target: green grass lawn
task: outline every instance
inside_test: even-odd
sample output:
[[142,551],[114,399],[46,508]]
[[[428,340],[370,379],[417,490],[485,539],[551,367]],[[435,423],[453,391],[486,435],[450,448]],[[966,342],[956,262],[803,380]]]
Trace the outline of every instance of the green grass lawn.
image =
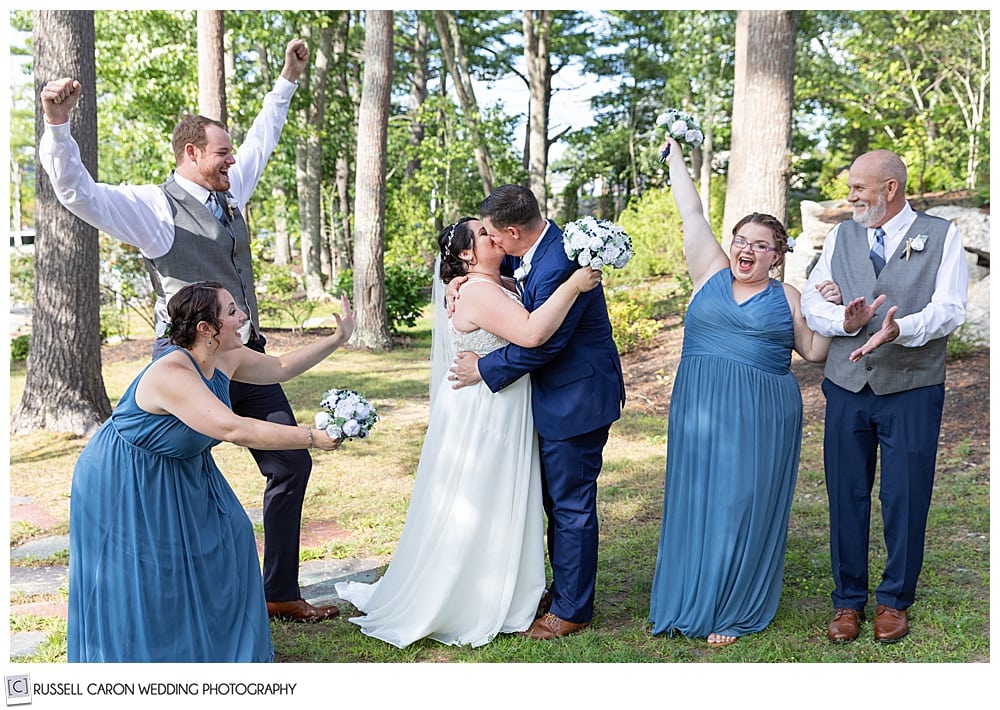
[[[650,636],[646,620],[661,516],[666,421],[625,409],[622,420],[613,426],[599,483],[601,538],[595,618],[587,632],[544,644],[506,635],[479,649],[455,648],[424,640],[402,651],[367,637],[343,618],[315,626],[272,623],[277,661],[287,663],[538,663],[571,664],[918,663],[987,664],[989,660],[989,464],[969,465],[967,445],[942,449],[929,524],[925,563],[911,617],[912,635],[892,646],[874,643],[870,621],[855,644],[833,645],[824,636],[831,609],[826,495],[822,475],[821,424],[804,430],[801,467],[791,516],[783,594],[775,620],[767,629],[724,649],[709,649],[704,641]],[[342,350],[286,387],[300,422],[311,419],[322,393],[331,387],[352,388],[367,395],[382,415],[368,440],[347,442],[338,452],[314,452],[314,468],[304,513],[306,520],[328,520],[351,532],[348,537],[302,551],[305,558],[376,557],[388,562],[402,528],[426,422],[429,330],[426,320],[406,332],[405,344],[385,354]],[[41,432],[11,439],[11,495],[30,495],[65,520],[72,465],[84,441],[71,436]],[[246,450],[221,444],[215,456],[246,507],[259,507],[263,482]],[[109,365],[104,377],[113,402],[145,361]],[[65,625],[38,618],[37,627],[52,632],[52,642],[37,661],[65,661]],[[873,511],[871,579],[877,585],[884,559],[877,499]],[[704,700],[727,703],[747,700],[737,687],[712,687],[709,680]],[[659,697],[666,706],[674,694],[670,685],[690,679],[659,673]],[[24,380],[23,366],[11,372],[11,407],[18,401]],[[803,706],[822,703],[827,691],[819,686],[804,691]],[[19,530],[18,541],[53,531]],[[345,604],[342,616],[354,614]]]

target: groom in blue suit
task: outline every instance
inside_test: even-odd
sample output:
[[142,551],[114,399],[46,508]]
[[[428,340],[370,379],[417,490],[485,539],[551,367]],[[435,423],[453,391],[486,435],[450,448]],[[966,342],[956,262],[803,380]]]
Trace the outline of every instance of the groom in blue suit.
[[[548,521],[547,538],[553,580],[540,606],[541,615],[524,634],[537,640],[564,636],[585,629],[592,620],[598,554],[597,481],[611,424],[618,419],[625,401],[624,379],[601,286],[580,296],[555,334],[539,348],[526,348],[511,344],[480,359],[472,352],[459,353],[451,372],[456,388],[482,381],[495,393],[530,372],[532,379],[532,409],[539,441],[544,505]],[[497,187],[479,207],[488,236],[508,253],[526,310],[534,311],[579,267],[564,254],[561,228],[543,218],[532,191],[514,184]]]

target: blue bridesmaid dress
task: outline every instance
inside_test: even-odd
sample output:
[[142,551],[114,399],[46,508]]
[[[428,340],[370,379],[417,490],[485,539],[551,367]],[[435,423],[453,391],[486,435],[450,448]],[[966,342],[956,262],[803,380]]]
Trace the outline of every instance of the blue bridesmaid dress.
[[771,279],[768,288],[739,304],[733,297],[731,270],[727,267],[713,276],[694,297],[685,319],[684,343],[670,404],[663,518],[651,598],[650,619],[653,634],[678,633],[691,638],[705,638],[711,633],[737,637],[764,629],[774,617],[780,599],[788,519],[797,475],[801,443],[802,401],[797,380],[789,368],[794,340],[793,319],[781,284]]
[[[125,392],[113,413],[82,451],[74,471],[71,493],[68,635],[68,661],[76,662],[272,662],[273,650],[255,538],[249,518],[212,458],[211,448],[220,442],[196,432],[174,416],[147,413],[135,403],[135,389],[148,365]],[[203,383],[222,401],[229,405],[229,378],[219,370]]]

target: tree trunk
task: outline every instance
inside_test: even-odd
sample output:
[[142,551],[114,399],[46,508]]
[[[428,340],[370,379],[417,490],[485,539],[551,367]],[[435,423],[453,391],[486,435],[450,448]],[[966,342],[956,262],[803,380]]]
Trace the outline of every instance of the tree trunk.
[[199,113],[227,124],[228,118],[226,104],[224,47],[224,33],[223,10],[197,10],[198,58]]
[[490,157],[480,123],[478,103],[477,103],[464,49],[461,40],[453,11],[445,11],[435,10],[434,16],[444,61],[453,79],[463,114],[475,138],[474,153],[485,195],[489,195],[493,190],[495,183]]
[[[58,203],[45,171],[36,167],[36,210],[32,328],[25,388],[20,402],[11,418],[11,431],[18,434],[42,427],[89,436],[111,415],[111,406],[105,390],[101,368],[98,231],[70,214]],[[71,117],[71,131],[79,144],[84,164],[93,175],[97,175],[97,124],[94,16],[92,11],[35,11],[33,15],[34,85],[36,97],[49,79],[67,76],[78,78],[85,90]],[[36,147],[43,130],[43,116],[36,103]]]
[[274,208],[273,258],[276,265],[288,265],[291,261],[291,251],[288,226],[286,201],[288,197],[285,187],[280,182],[276,182],[272,188],[272,201]]
[[735,76],[730,165],[723,223],[724,245],[729,245],[732,226],[750,212],[767,212],[787,224],[787,207],[789,184],[792,107],[798,11],[776,11],[737,11],[735,42]]
[[[352,220],[353,209],[350,191],[352,173],[351,168],[351,161],[346,149],[338,150],[335,165],[335,180],[336,201],[335,205],[337,221],[330,221],[334,240],[332,259],[335,272],[353,267],[354,242]],[[352,134],[356,134],[355,107],[351,87],[353,83],[348,60],[348,44],[351,13],[347,12],[347,21],[339,23],[334,36],[333,51],[333,63],[337,68],[332,80],[333,101],[340,109],[351,113],[349,120],[344,122]],[[356,145],[356,141],[349,136],[347,140],[340,141],[342,145]]]
[[[423,13],[418,11],[416,34],[414,41],[413,54],[414,71],[411,78],[410,99],[411,120],[409,144],[415,148],[419,147],[424,137],[424,126],[419,117],[419,113],[427,97],[429,29],[425,21]],[[408,161],[404,176],[407,181],[413,178],[421,166],[419,158],[413,158]]]
[[[302,154],[301,163],[302,180],[298,181],[302,260],[302,265],[307,299],[317,300],[326,298],[323,276],[322,255],[323,246],[321,197],[323,150],[321,137],[325,120],[326,90],[333,39],[333,20],[323,25],[318,32],[318,42],[306,85],[307,95],[311,97],[309,106],[305,109],[305,136],[300,139],[299,150]],[[303,33],[309,32],[308,28],[304,28]]]
[[548,115],[552,73],[549,46],[553,14],[551,10],[525,10],[523,19],[524,53],[529,82],[529,188],[535,196],[544,218],[547,213],[547,195]]
[[386,306],[384,276],[386,157],[388,121],[392,83],[393,47],[393,11],[365,11],[364,69],[362,92],[358,115],[357,166],[355,194],[354,306],[356,317],[356,326],[351,343],[363,348],[378,350],[388,349],[391,345]]

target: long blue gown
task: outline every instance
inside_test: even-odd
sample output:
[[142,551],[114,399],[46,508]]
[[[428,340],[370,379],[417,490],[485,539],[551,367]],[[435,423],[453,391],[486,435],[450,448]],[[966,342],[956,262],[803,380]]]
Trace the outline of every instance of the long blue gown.
[[684,344],[670,403],[663,519],[651,597],[650,620],[653,634],[678,633],[691,638],[705,638],[711,633],[737,637],[764,629],[774,617],[780,597],[788,519],[797,473],[801,445],[802,401],[797,379],[789,369],[794,338],[792,316],[781,284],[772,279],[768,288],[740,304],[733,298],[731,269],[727,268],[714,275],[692,299],[685,321]]
[[[135,403],[135,390],[148,365],[129,387],[112,414],[82,451],[75,468],[71,489],[68,636],[69,662],[272,662],[273,650],[256,545],[251,521],[212,458],[211,448],[220,443],[193,430],[174,416],[147,413]],[[219,370],[204,383],[222,401],[229,405],[229,378]]]

